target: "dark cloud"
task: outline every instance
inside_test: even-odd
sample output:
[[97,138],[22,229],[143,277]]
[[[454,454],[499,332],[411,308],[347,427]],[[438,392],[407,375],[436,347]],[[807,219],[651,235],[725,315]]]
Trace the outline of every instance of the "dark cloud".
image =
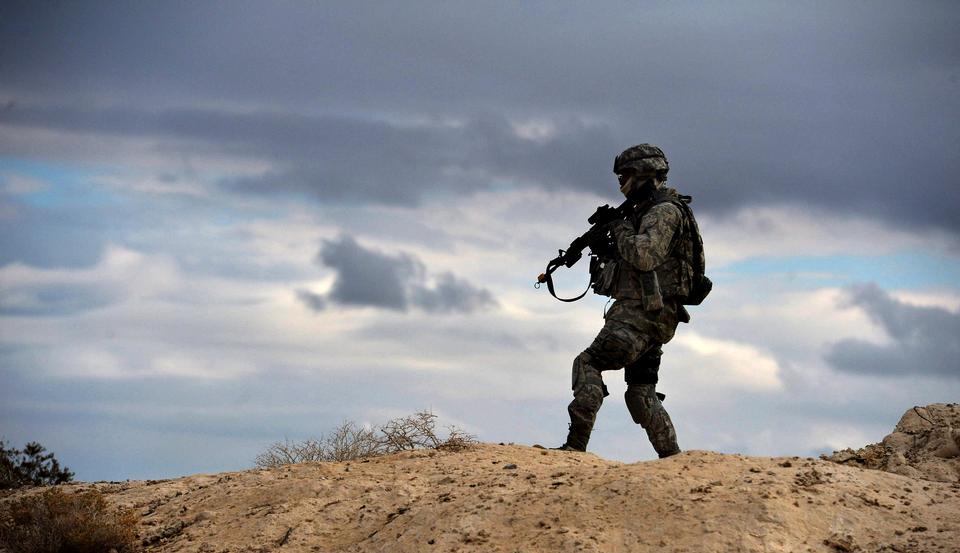
[[317,261],[337,272],[332,288],[326,297],[304,290],[297,291],[298,298],[311,309],[318,311],[325,309],[328,301],[346,306],[373,307],[403,311],[413,306],[433,313],[470,312],[496,305],[494,298],[488,290],[477,288],[447,272],[437,275],[431,285],[424,264],[416,257],[408,253],[387,254],[363,247],[354,238],[345,235],[335,240],[324,241],[317,257]]
[[[616,192],[608,170],[612,157],[623,147],[646,140],[661,144],[672,159],[674,184],[695,195],[700,210],[722,212],[754,204],[792,203],[881,218],[897,226],[958,231],[960,157],[954,155],[960,140],[960,42],[955,39],[960,9],[952,2],[926,2],[923,6],[843,4],[708,7],[682,4],[601,4],[557,10],[547,3],[504,4],[371,6],[363,3],[264,5],[253,2],[226,11],[216,3],[123,4],[110,2],[82,4],[5,2],[0,15],[0,101],[16,102],[0,114],[0,124],[80,131],[177,137],[177,155],[207,150],[270,161],[272,169],[261,176],[228,183],[232,188],[262,194],[300,192],[325,201],[410,205],[443,192],[463,193],[505,183]],[[557,133],[542,140],[523,139],[506,121],[537,120],[555,123]]]
[[577,188],[603,192],[603,181],[612,182],[611,159],[618,146],[608,126],[569,119],[554,122],[554,134],[543,139],[523,138],[505,117],[487,112],[454,124],[438,121],[404,124],[341,116],[312,116],[278,112],[236,113],[205,109],[174,109],[142,112],[128,109],[23,108],[0,114],[0,124],[61,130],[167,138],[166,151],[183,156],[200,152],[265,160],[274,167],[261,175],[224,181],[225,188],[263,195],[295,193],[321,200],[363,204],[416,205],[427,195],[485,190],[505,181],[521,186],[533,184],[549,188]]
[[452,273],[446,272],[437,276],[435,285],[431,287],[416,285],[411,290],[411,302],[428,312],[451,312],[455,311],[470,312],[496,303],[488,290],[475,288],[467,282],[456,278]]
[[318,259],[322,264],[335,270],[337,274],[329,299],[345,305],[370,306],[401,310],[405,310],[408,305],[407,289],[410,282],[422,280],[424,272],[423,266],[411,256],[402,254],[392,256],[361,247],[351,236],[343,236],[336,240],[324,242],[318,255]]
[[[222,181],[224,189],[267,197],[279,194],[292,194],[329,203],[417,206],[426,198],[485,190],[498,186],[534,186],[555,190],[578,190],[612,195],[617,191],[610,170],[612,158],[623,147],[638,139],[618,140],[615,126],[566,118],[551,121],[551,133],[543,137],[525,137],[502,115],[483,112],[452,125],[435,120],[414,125],[344,116],[313,116],[275,112],[237,113],[205,109],[175,109],[141,112],[125,109],[21,108],[0,115],[0,125],[166,138],[165,152],[184,157],[200,152],[266,161],[272,168],[261,174]],[[750,205],[797,202],[839,212],[852,212],[890,219],[893,225],[960,230],[960,220],[953,216],[960,203],[960,190],[942,185],[960,173],[960,161],[946,153],[940,143],[903,145],[898,156],[886,156],[886,136],[867,133],[861,165],[853,166],[835,145],[812,139],[797,152],[777,152],[771,142],[760,137],[753,144],[711,143],[707,149],[690,142],[666,149],[672,161],[672,183],[697,197],[697,207],[707,212],[723,212]],[[906,157],[914,160],[900,167]]]
[[883,328],[891,339],[891,344],[879,345],[856,339],[846,339],[833,344],[826,356],[827,361],[838,370],[857,373],[891,376],[902,376],[914,374],[925,374],[957,377],[960,373],[960,315],[941,308],[912,306],[898,301],[874,284],[854,286],[849,291],[850,305],[862,308],[872,320]]

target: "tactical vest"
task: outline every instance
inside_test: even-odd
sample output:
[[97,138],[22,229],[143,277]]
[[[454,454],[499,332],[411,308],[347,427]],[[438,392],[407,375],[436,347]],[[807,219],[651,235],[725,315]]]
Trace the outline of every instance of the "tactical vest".
[[[643,217],[653,206],[670,202],[680,211],[679,223],[672,234],[667,259],[651,271],[641,271],[618,256],[613,259],[601,261],[603,265],[594,285],[594,292],[620,300],[637,300],[641,302],[644,310],[656,310],[662,308],[664,299],[682,299],[690,295],[691,287],[695,277],[695,265],[702,269],[705,265],[698,225],[685,203],[690,197],[681,197],[673,188],[664,188],[656,192],[650,201],[632,214],[627,220],[637,229]],[[697,254],[700,260],[694,259]]]

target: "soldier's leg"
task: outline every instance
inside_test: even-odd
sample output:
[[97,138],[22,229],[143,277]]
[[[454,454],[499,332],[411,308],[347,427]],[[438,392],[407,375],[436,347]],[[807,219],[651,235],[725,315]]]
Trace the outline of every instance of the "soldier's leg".
[[607,392],[602,380],[601,371],[619,369],[636,358],[646,345],[644,339],[633,328],[618,322],[608,320],[591,345],[574,360],[572,371],[572,383],[574,398],[567,408],[570,418],[570,428],[564,448],[585,451],[593,428],[597,413]]
[[656,345],[625,367],[625,376],[628,387],[625,393],[625,401],[634,421],[644,428],[659,457],[663,458],[680,452],[674,427],[670,418],[656,392],[656,386],[662,350]]
[[584,351],[574,359],[572,371],[572,386],[574,398],[568,406],[568,411],[570,418],[569,432],[564,447],[580,451],[585,451],[598,412],[604,397],[608,394],[602,380],[601,374],[588,351]]

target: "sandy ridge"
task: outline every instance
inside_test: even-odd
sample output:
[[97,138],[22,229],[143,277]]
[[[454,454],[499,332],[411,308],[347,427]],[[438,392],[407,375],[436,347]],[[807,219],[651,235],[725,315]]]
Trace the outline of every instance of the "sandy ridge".
[[604,460],[592,454],[551,451],[524,446],[483,444],[464,452],[415,451],[350,463],[308,463],[275,469],[192,476],[174,480],[66,485],[70,489],[99,489],[115,504],[136,508],[144,516],[140,533],[149,552],[362,551],[605,551],[863,551],[960,552],[960,483],[930,481],[807,458],[770,458],[691,451],[668,459],[628,464]]

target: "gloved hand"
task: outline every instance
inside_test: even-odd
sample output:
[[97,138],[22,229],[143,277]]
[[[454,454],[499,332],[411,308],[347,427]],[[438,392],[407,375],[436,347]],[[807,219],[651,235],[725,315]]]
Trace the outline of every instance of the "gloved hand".
[[587,219],[590,224],[602,223],[601,224],[607,221],[611,221],[622,217],[616,208],[607,205],[603,205],[598,207],[593,215]]

